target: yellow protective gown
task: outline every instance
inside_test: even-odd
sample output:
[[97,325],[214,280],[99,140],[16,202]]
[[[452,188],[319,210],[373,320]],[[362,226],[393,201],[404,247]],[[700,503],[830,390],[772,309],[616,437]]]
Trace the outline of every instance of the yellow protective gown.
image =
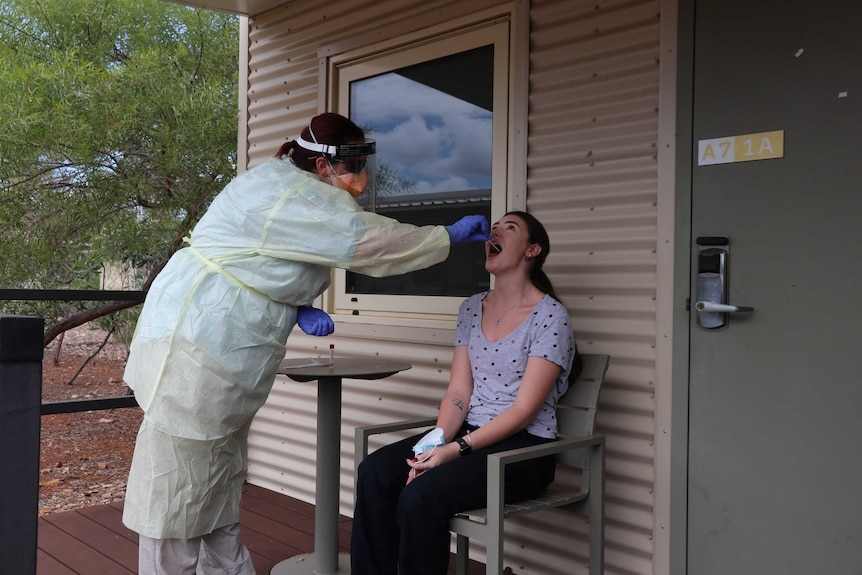
[[137,325],[124,377],[145,413],[139,433],[128,482],[123,521],[128,528],[151,538],[193,538],[239,521],[241,487],[247,471],[247,436],[252,417],[266,400],[285,350],[286,338],[295,324],[297,307],[310,304],[329,284],[331,266],[375,276],[394,275],[428,267],[447,259],[451,242],[444,226],[418,227],[363,211],[347,192],[324,183],[285,160],[273,159],[238,176],[217,196],[190,236],[190,246],[176,252],[150,288]]

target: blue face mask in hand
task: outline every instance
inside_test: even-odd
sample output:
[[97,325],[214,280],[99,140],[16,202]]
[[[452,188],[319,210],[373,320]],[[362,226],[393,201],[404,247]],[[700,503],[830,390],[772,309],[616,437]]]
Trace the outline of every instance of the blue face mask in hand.
[[445,441],[442,428],[437,427],[433,429],[421,438],[412,448],[416,457],[420,454],[431,450],[437,446],[443,445]]

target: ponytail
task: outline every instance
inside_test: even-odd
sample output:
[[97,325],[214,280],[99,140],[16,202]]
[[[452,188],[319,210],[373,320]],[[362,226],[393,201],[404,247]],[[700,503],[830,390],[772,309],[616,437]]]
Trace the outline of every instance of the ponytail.
[[281,159],[285,158],[285,156],[289,156],[291,150],[295,144],[295,140],[291,140],[282,144],[275,155],[275,157]]
[[528,232],[529,242],[538,244],[541,248],[540,253],[532,259],[532,266],[530,272],[530,281],[537,288],[546,293],[558,301],[562,302],[556,293],[550,279],[542,269],[542,267],[550,251],[550,241],[546,230],[539,220],[527,212],[519,211],[512,211],[505,214],[516,216],[520,218],[526,223]]
[[317,152],[308,151],[299,146],[296,140],[290,140],[281,145],[275,157],[282,159],[287,158],[297,167],[305,171],[315,173],[316,171],[316,158],[321,155]]
[[[550,251],[550,239],[544,227],[534,216],[522,211],[514,211],[506,214],[520,217],[527,225],[529,241],[540,245],[541,249],[540,253],[532,259],[532,265],[529,279],[534,286],[564,305],[562,301],[556,294],[550,279],[544,271],[542,267]],[[574,385],[582,370],[583,364],[581,356],[575,343],[575,353],[568,378],[569,386]]]
[[538,266],[534,265],[531,270],[530,275],[530,280],[533,285],[545,293],[546,293],[558,301],[562,302],[555,292],[554,288],[550,279],[544,271]]

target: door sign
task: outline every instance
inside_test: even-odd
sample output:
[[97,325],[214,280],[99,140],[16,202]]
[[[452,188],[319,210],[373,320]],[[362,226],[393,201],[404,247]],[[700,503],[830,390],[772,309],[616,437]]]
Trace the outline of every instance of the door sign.
[[784,130],[774,131],[702,140],[698,141],[698,166],[780,158],[784,156]]

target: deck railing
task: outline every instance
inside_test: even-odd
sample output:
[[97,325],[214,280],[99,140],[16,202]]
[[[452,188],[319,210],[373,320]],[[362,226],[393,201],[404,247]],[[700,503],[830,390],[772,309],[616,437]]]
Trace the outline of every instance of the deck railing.
[[[37,548],[39,461],[41,415],[78,412],[137,406],[134,396],[114,397],[41,403],[43,349],[45,324],[42,318],[9,315],[0,315],[0,463],[0,557],[3,563],[2,571],[22,575],[35,575]],[[0,289],[0,300],[109,301],[143,302],[146,292],[134,291],[70,290],[22,290]]]

